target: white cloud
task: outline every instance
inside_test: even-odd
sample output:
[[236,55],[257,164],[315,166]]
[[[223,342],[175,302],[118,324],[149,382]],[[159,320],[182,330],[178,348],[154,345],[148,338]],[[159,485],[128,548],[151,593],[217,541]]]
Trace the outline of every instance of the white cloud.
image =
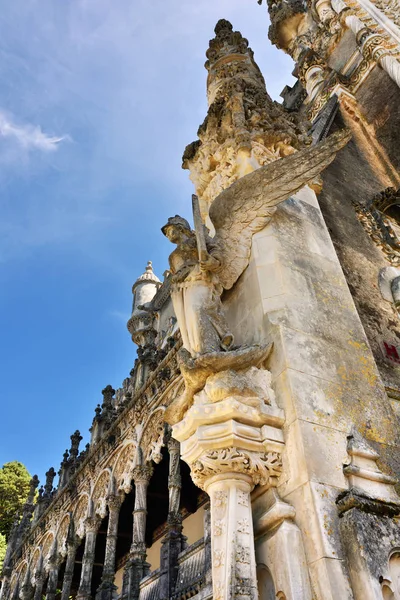
[[56,150],[60,142],[69,139],[69,136],[64,136],[58,137],[49,135],[43,132],[40,126],[35,126],[31,124],[18,125],[13,122],[13,119],[0,110],[0,138],[8,138],[18,143],[23,148],[26,150],[36,149],[45,152],[51,152]]

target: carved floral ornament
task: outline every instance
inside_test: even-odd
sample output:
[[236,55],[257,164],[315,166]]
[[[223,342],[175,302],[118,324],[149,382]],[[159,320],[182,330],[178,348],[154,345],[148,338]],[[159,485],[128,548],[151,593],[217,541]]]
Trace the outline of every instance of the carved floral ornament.
[[100,476],[97,481],[94,488],[92,495],[93,509],[95,514],[99,515],[102,519],[106,516],[107,512],[107,497],[109,492],[110,484],[110,471],[104,471]]
[[162,459],[161,449],[164,445],[165,439],[164,411],[163,407],[153,412],[150,416],[148,420],[144,425],[139,444],[141,449],[144,462],[154,461],[157,465]]
[[128,443],[119,453],[113,473],[116,483],[117,490],[121,490],[128,494],[131,490],[132,473],[134,462],[134,458],[136,450],[136,445],[132,443]]
[[66,514],[61,521],[60,525],[57,532],[57,545],[58,551],[60,555],[65,556],[67,552],[67,542],[68,532],[70,524],[70,515]]
[[[204,483],[211,477],[216,474],[234,472],[249,475],[255,484],[259,484],[263,485],[267,484],[274,486],[282,472],[282,464],[281,455],[276,452],[269,452],[262,454],[249,451],[245,451],[230,447],[216,450],[211,450],[203,455],[192,465],[191,470],[193,480],[198,487],[204,489]],[[221,499],[217,499],[217,504],[223,501]]]

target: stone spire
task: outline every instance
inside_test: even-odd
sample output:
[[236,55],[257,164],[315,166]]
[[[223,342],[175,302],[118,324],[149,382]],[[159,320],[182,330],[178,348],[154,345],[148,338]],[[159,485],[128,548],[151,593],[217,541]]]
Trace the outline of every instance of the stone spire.
[[210,41],[205,66],[208,71],[207,92],[209,107],[207,117],[198,130],[199,139],[186,147],[183,157],[183,168],[190,170],[190,177],[194,184],[200,200],[203,219],[207,216],[209,206],[217,195],[241,177],[264,165],[291,154],[308,140],[304,127],[293,114],[289,114],[282,106],[271,99],[266,90],[264,79],[253,57],[253,52],[240,32],[234,32],[231,23],[225,20],[220,20],[215,27],[215,37]]
[[18,535],[18,541],[20,542],[29,530],[32,517],[34,509],[34,499],[36,490],[39,484],[39,478],[35,474],[30,481],[30,486],[29,490],[28,497],[23,508],[23,512],[21,521],[19,526]]
[[72,461],[75,461],[78,455],[79,451],[79,445],[81,440],[83,439],[81,435],[79,430],[77,430],[70,436],[71,442],[71,447],[69,453],[70,459],[72,459]]

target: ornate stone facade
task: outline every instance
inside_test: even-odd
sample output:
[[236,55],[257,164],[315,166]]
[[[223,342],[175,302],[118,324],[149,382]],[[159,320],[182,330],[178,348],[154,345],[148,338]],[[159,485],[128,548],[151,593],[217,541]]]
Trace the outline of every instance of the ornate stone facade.
[[199,140],[186,148],[183,160],[198,193],[192,200],[194,230],[187,220],[175,214],[161,230],[174,245],[163,283],[156,277],[151,262],[133,285],[133,308],[127,327],[138,349],[134,367],[119,389],[105,386],[91,426],[91,442],[80,452],[81,433],[76,430],[60,465],[58,485],[54,487],[55,470],[51,467],[34,503],[38,479],[34,476],[23,514],[16,516],[2,572],[1,600],[67,600],[71,598],[105,600],[246,600],[385,600],[398,598],[400,501],[396,491],[399,472],[400,360],[398,313],[400,301],[399,242],[398,143],[399,117],[397,4],[363,0],[268,0],[271,40],[294,57],[299,81],[293,89],[285,88],[283,106],[271,100],[247,40],[224,19],[218,22],[207,52],[209,114],[199,130]]

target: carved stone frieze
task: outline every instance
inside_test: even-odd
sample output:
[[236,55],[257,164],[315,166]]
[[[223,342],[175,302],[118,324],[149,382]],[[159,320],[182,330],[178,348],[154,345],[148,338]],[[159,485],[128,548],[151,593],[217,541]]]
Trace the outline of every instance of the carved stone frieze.
[[400,4],[399,0],[371,0],[375,5],[379,9],[392,21],[400,28]]

